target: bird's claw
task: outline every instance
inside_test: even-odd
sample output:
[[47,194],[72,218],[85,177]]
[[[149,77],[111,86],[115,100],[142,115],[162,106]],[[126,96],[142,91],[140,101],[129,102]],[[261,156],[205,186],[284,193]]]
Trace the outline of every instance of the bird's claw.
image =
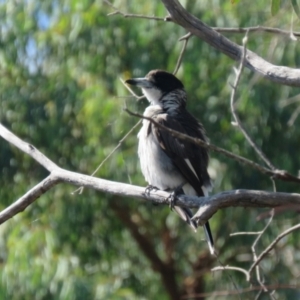
[[145,190],[145,194],[148,196],[150,196],[150,192],[160,190],[156,187],[151,185],[148,185]]
[[173,210],[174,206],[175,206],[175,202],[177,194],[176,191],[174,191],[171,193],[170,194],[167,199],[169,204],[170,209]]
[[176,187],[168,197],[167,200],[168,200],[170,209],[173,210],[173,209],[175,205],[175,201],[177,196],[181,194],[183,194],[183,192],[182,188],[183,184],[179,185],[181,186]]

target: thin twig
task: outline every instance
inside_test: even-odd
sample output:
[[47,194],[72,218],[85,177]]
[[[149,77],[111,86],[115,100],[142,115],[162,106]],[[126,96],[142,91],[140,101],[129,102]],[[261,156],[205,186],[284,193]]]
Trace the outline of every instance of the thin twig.
[[119,14],[126,18],[134,18],[147,19],[161,21],[170,21],[169,19],[158,17],[152,16],[148,16],[139,14],[135,14],[127,13],[121,11],[116,7],[109,1],[108,0],[104,0],[102,1],[108,5],[108,6],[112,7],[115,11],[111,13],[108,14],[108,16],[116,15]]
[[[289,30],[284,30],[277,28],[262,26],[253,26],[253,27],[233,28],[213,27],[211,28],[220,33],[237,33],[256,32],[260,32],[276,34],[280,35],[284,35],[290,37],[291,33],[291,31]],[[299,37],[300,37],[300,32],[293,32],[293,35]]]
[[[270,33],[274,34],[287,36],[291,38],[291,34],[296,37],[300,37],[300,32],[294,32],[290,30],[284,30],[282,29],[257,25],[259,26],[245,27],[213,27],[211,28],[220,33],[236,33],[240,34],[248,32],[255,33]],[[166,21],[166,18],[157,17],[138,14],[130,14],[123,12],[122,12],[109,1],[107,0],[103,0],[108,6],[112,7],[115,11],[107,15],[115,15],[119,14],[126,18],[130,17],[134,18],[138,18],[154,20],[161,21]],[[172,21],[172,19],[167,19],[167,21]]]
[[289,105],[296,103],[300,101],[300,94],[298,94],[294,96],[287,99],[281,100],[279,102],[279,106],[282,108]]
[[290,118],[287,123],[289,127],[290,126],[293,126],[295,121],[296,121],[296,120],[300,113],[300,106],[298,106],[294,112],[292,114]]
[[[260,239],[271,223],[273,219],[274,214],[274,210],[272,210],[272,213],[266,225],[259,235],[257,237],[253,243],[251,247],[251,249],[253,256],[253,260],[255,261],[257,260],[257,256],[255,248],[257,244]],[[262,287],[262,289],[266,292],[268,291],[265,287],[262,280],[261,279],[259,267],[257,264],[256,269],[256,276],[257,280]],[[249,273],[249,277],[248,282],[250,279],[250,271]]]
[[125,88],[138,100],[140,100],[144,98],[146,97],[144,95],[138,96],[125,82],[122,78],[119,78],[119,79]]
[[265,163],[270,169],[274,170],[276,169],[259,147],[258,147],[246,131],[241,122],[237,114],[235,106],[235,100],[237,88],[241,77],[242,72],[244,67],[247,50],[246,47],[248,36],[248,32],[247,32],[243,40],[243,50],[241,59],[239,67],[237,71],[236,72],[236,78],[234,83],[232,87],[232,91],[230,101],[230,106],[234,121],[233,125],[238,127],[248,142],[258,155]]
[[242,268],[230,266],[220,266],[216,267],[210,270],[213,272],[217,271],[230,270],[241,272],[246,276],[246,278],[247,280],[249,276],[248,271]]
[[258,256],[256,260],[251,266],[248,272],[249,272],[250,276],[251,274],[254,269],[260,262],[275,246],[281,239],[292,232],[297,230],[300,229],[300,224],[298,224],[294,226],[283,232],[279,235],[276,238],[262,253]]
[[[108,154],[95,170],[91,175],[92,176],[94,176],[104,164],[122,145],[122,144],[127,138],[142,122],[142,120],[139,120],[123,137],[119,142],[117,146]],[[83,192],[84,188],[82,187],[81,187],[72,192],[72,194],[78,193],[79,194],[81,194]]]
[[240,232],[232,233],[228,236],[232,236],[245,235],[256,235],[261,234],[261,231],[257,232]]
[[263,292],[263,291],[261,288],[260,291],[259,291],[254,299],[254,300],[258,300]]
[[189,136],[171,129],[162,125],[158,123],[154,120],[152,118],[146,117],[140,114],[132,112],[126,108],[124,110],[129,114],[133,116],[141,118],[146,119],[151,122],[157,126],[170,133],[174,136],[182,140],[188,141],[195,144],[208,149],[222,154],[228,157],[241,163],[249,166],[257,170],[266,175],[272,176],[273,178],[285,181],[295,182],[300,183],[300,178],[290,174],[288,172],[281,170],[271,170],[256,163],[244,157],[237,155],[222,148],[220,148],[210,143],[204,142],[203,140],[195,138]]
[[296,41],[297,41],[297,39],[294,33],[293,28],[293,22],[294,24],[293,19],[294,15],[292,13],[291,16],[291,21],[290,34],[289,36],[291,40]]
[[183,56],[186,50],[187,45],[189,40],[189,38],[184,38],[186,39],[181,39],[179,40],[183,40],[183,45],[179,56],[177,61],[175,69],[173,73],[175,76],[178,71],[178,69],[179,69],[182,62]]
[[[141,124],[142,120],[139,120],[123,137],[119,142],[117,146],[108,154],[95,170],[91,175],[92,176],[94,176],[109,158],[122,146],[122,144],[133,131]],[[123,79],[119,78],[121,82],[128,91],[138,100],[145,98],[145,96],[144,95],[140,96],[136,95],[132,89],[127,85],[126,84]],[[83,187],[79,187],[79,188],[72,192],[72,194],[76,194],[77,193],[81,195],[84,189]]]
[[187,40],[192,36],[194,35],[190,32],[186,34],[185,35],[178,39],[178,41]]
[[139,120],[123,137],[119,142],[117,146],[109,153],[97,168],[91,175],[92,176],[94,176],[103,165],[112,155],[116,150],[120,148],[122,144],[127,138],[142,122],[142,120]]

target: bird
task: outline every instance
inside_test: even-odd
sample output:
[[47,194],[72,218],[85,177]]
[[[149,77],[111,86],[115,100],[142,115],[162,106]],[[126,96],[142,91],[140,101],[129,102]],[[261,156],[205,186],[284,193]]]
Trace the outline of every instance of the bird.
[[[207,196],[212,186],[210,177],[207,170],[208,166],[209,157],[207,149],[187,141],[177,138],[147,119],[143,119],[142,126],[138,134],[138,154],[142,173],[149,185],[147,189],[152,188],[168,191],[178,194],[182,193],[192,196]],[[183,83],[174,75],[166,71],[157,69],[151,71],[144,77],[127,79],[124,83],[140,88],[150,104],[145,110],[143,116],[149,118],[166,127],[195,138],[207,141],[206,133],[202,124],[191,114],[186,110],[187,95]],[[173,208],[179,215],[186,222],[196,231],[198,225],[197,221],[192,219],[193,215],[192,210],[174,205]],[[211,255],[215,253],[213,239],[209,223],[207,222],[203,225],[206,238]]]

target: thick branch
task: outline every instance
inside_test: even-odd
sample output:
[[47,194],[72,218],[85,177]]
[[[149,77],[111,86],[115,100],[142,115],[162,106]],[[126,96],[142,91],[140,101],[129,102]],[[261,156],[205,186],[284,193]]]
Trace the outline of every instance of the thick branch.
[[27,207],[31,204],[43,194],[49,190],[54,186],[59,183],[59,179],[52,175],[49,175],[49,176],[35,186],[20,198],[8,207],[2,211],[0,213],[0,224],[4,223],[7,220],[11,218],[20,212],[24,211]]
[[39,151],[32,145],[28,143],[25,142],[11,132],[7,129],[1,124],[0,125],[0,136],[4,139],[18,148],[25,153],[29,155],[41,165],[50,172],[55,169],[56,169],[60,168],[53,162],[43,154]]
[[[182,7],[178,0],[161,0],[168,11],[173,21],[204,41],[216,49],[222,52],[231,58],[237,61],[241,59],[243,50],[242,46],[234,43],[221,34],[217,32],[188,12]],[[286,67],[273,65],[262,58],[255,53],[247,49],[247,54],[245,60],[245,66],[250,69],[260,74],[271,81],[281,84],[292,86],[300,86],[300,70]]]
[[[145,193],[145,188],[122,183],[115,182],[77,173],[62,169],[51,161],[37,149],[30,145],[24,142],[0,124],[0,135],[9,142],[28,154],[47,169],[51,171],[51,175],[28,192],[13,204],[0,213],[0,224],[22,211],[39,197],[56,184],[60,182],[68,183],[77,186],[81,186],[112,194],[134,198],[147,200],[163,204],[169,204],[168,193],[164,191],[152,191],[151,194]],[[277,193],[245,190],[236,190],[222,193],[208,197],[190,197],[185,195],[181,195],[176,198],[176,205],[184,207],[196,208],[200,208],[197,213],[197,217],[201,224],[205,223],[218,209],[232,206],[251,207],[273,207],[300,204],[300,194]],[[176,132],[171,134],[178,134]]]
[[[52,172],[53,184],[47,183],[49,188],[45,188],[46,179],[19,199],[13,204],[0,213],[0,224],[22,211],[42,194],[48,190],[58,182],[65,182],[77,186],[81,186],[112,194],[138,199],[146,200],[161,204],[169,204],[168,197],[170,193],[163,191],[152,191],[149,195],[144,192],[146,188],[97,178],[61,169]],[[201,213],[198,214],[199,221],[202,225],[214,214],[220,209],[233,206],[248,207],[274,207],[283,206],[291,204],[300,204],[300,194],[279,193],[250,190],[234,190],[224,192],[208,197],[194,197],[183,195],[179,195],[176,199],[176,205],[184,207],[197,208],[201,207]]]

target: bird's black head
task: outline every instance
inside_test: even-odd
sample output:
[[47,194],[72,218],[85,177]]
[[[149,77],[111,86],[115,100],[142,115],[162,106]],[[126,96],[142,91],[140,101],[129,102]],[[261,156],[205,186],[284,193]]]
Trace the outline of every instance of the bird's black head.
[[152,70],[143,78],[137,78],[129,79],[125,81],[127,84],[134,85],[140,87],[147,98],[151,104],[163,104],[160,103],[164,96],[173,91],[182,91],[184,94],[184,87],[181,81],[172,74],[168,72],[161,70]]
[[173,90],[178,89],[183,89],[184,87],[181,81],[178,79],[172,74],[168,72],[161,70],[152,70],[144,77],[154,84],[155,87],[160,90],[164,93],[167,93]]

